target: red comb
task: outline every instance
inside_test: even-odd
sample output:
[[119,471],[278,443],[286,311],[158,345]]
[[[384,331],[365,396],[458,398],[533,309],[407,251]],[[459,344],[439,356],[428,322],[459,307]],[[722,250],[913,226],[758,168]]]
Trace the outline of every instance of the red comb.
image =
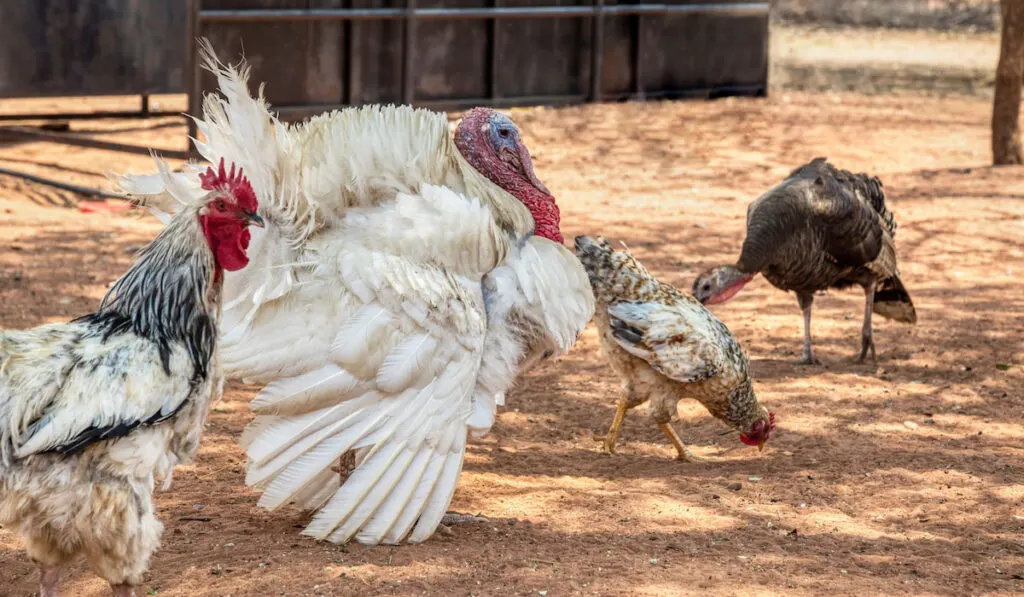
[[769,412],[769,429],[772,430],[776,427],[775,421],[775,416],[774,412]]
[[221,158],[218,170],[214,171],[212,167],[208,167],[207,171],[199,175],[203,190],[225,190],[230,192],[235,199],[239,207],[250,212],[255,212],[258,206],[257,198],[249,182],[244,176],[241,168],[236,169],[233,162],[229,173],[225,168],[225,160]]

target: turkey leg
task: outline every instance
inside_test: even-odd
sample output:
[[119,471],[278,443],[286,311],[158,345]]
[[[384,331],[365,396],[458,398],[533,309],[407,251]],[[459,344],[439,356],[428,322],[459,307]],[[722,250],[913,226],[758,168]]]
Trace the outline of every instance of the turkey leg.
[[813,356],[811,336],[811,310],[814,298],[813,294],[803,293],[798,293],[797,297],[799,305],[803,313],[804,325],[804,341],[802,358],[797,364],[810,365],[816,365],[821,363]]
[[60,566],[54,566],[40,565],[41,578],[40,583],[40,597],[58,597],[59,592]]
[[873,342],[872,327],[872,312],[876,283],[873,279],[872,281],[864,285],[865,295],[865,312],[862,329],[862,345],[860,353],[855,362],[860,363],[864,362],[869,348],[871,355],[871,360],[876,362],[876,350]]

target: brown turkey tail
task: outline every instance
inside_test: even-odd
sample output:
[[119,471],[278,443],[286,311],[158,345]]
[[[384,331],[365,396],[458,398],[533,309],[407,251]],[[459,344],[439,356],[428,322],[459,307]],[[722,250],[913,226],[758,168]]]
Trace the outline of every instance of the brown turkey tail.
[[915,307],[909,294],[898,275],[880,281],[876,288],[873,305],[873,312],[886,318],[903,323],[916,324],[917,319]]

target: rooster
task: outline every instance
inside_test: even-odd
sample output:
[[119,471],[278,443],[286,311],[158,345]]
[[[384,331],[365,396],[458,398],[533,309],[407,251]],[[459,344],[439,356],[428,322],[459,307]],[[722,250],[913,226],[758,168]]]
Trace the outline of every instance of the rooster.
[[649,415],[675,447],[678,459],[690,462],[697,460],[682,441],[670,422],[682,397],[696,399],[714,416],[739,431],[741,442],[762,449],[775,427],[775,417],[760,404],[754,392],[746,355],[727,328],[695,299],[656,279],[627,251],[615,252],[604,239],[581,236],[575,239],[576,252],[588,274],[597,303],[594,319],[599,332],[602,348],[614,369],[623,379],[623,394],[604,444],[604,451],[614,455],[619,432],[629,410],[649,400]]
[[162,526],[154,514],[151,496],[156,476],[168,487],[174,466],[189,461],[196,451],[210,402],[220,392],[223,379],[217,363],[216,343],[223,272],[238,270],[247,264],[248,224],[262,225],[254,192],[240,171],[225,172],[223,161],[218,172],[210,168],[201,178],[199,192],[175,186],[165,164],[159,164],[172,196],[185,202],[163,232],[141,252],[134,266],[113,285],[96,312],[66,323],[52,324],[25,331],[0,331],[0,521],[23,536],[28,554],[41,568],[41,596],[56,597],[61,566],[77,554],[84,554],[93,570],[110,583],[115,597],[133,596],[160,538]]
[[898,272],[894,239],[896,224],[893,214],[887,209],[881,180],[864,174],[855,174],[836,168],[824,158],[817,158],[792,172],[786,180],[757,199],[748,207],[746,235],[738,263],[711,268],[697,277],[692,286],[693,295],[706,304],[721,303],[731,298],[759,273],[778,289],[795,291],[804,319],[804,343],[801,364],[817,364],[811,341],[811,310],[815,292],[833,288],[843,288],[856,284],[865,290],[865,303],[861,349],[855,360],[862,363],[869,352],[874,362],[876,355],[872,332],[872,311],[894,321],[916,324],[916,310]]
[[[271,510],[290,503],[316,512],[303,534],[339,544],[354,539],[365,544],[419,542],[429,538],[445,516],[462,467],[468,434],[485,435],[517,374],[541,360],[568,351],[592,316],[593,298],[580,262],[562,244],[559,209],[551,193],[538,179],[518,129],[505,115],[487,109],[470,110],[452,136],[445,115],[411,108],[370,106],[331,112],[294,126],[278,122],[263,99],[249,96],[246,68],[222,65],[207,44],[204,49],[206,65],[217,77],[221,93],[207,95],[198,125],[206,140],[197,147],[207,160],[225,158],[242,164],[261,193],[261,212],[268,221],[266,232],[253,236],[253,267],[226,277],[222,360],[228,377],[266,385],[250,404],[257,416],[241,438],[248,454],[247,484],[263,491],[259,504]],[[137,195],[162,193],[163,179],[138,175],[125,181]],[[192,173],[180,173],[181,185],[194,185]],[[335,464],[355,466],[338,474]]]

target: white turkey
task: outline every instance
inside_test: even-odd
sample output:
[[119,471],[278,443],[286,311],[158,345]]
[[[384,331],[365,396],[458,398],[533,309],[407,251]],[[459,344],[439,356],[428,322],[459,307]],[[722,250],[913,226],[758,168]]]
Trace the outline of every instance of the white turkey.
[[[303,534],[338,543],[354,538],[367,544],[425,541],[435,531],[451,501],[462,466],[468,434],[485,435],[516,376],[540,360],[569,350],[593,314],[593,298],[584,269],[562,242],[556,201],[536,176],[519,131],[507,116],[485,108],[469,111],[452,137],[446,115],[403,107],[363,107],[331,112],[294,126],[278,122],[262,97],[248,94],[246,66],[224,66],[205,45],[205,65],[218,77],[219,93],[206,96],[198,128],[207,139],[197,147],[207,161],[226,159],[242,166],[258,192],[266,229],[251,239],[251,266],[243,273],[226,275],[221,358],[227,377],[266,385],[250,404],[257,417],[242,437],[249,457],[247,483],[263,492],[259,503],[270,510],[289,503],[317,511]],[[131,176],[119,182],[152,205],[164,192],[164,181],[158,176]],[[343,456],[357,464],[342,484],[336,465]],[[195,173],[179,174],[177,183],[199,189]]]

